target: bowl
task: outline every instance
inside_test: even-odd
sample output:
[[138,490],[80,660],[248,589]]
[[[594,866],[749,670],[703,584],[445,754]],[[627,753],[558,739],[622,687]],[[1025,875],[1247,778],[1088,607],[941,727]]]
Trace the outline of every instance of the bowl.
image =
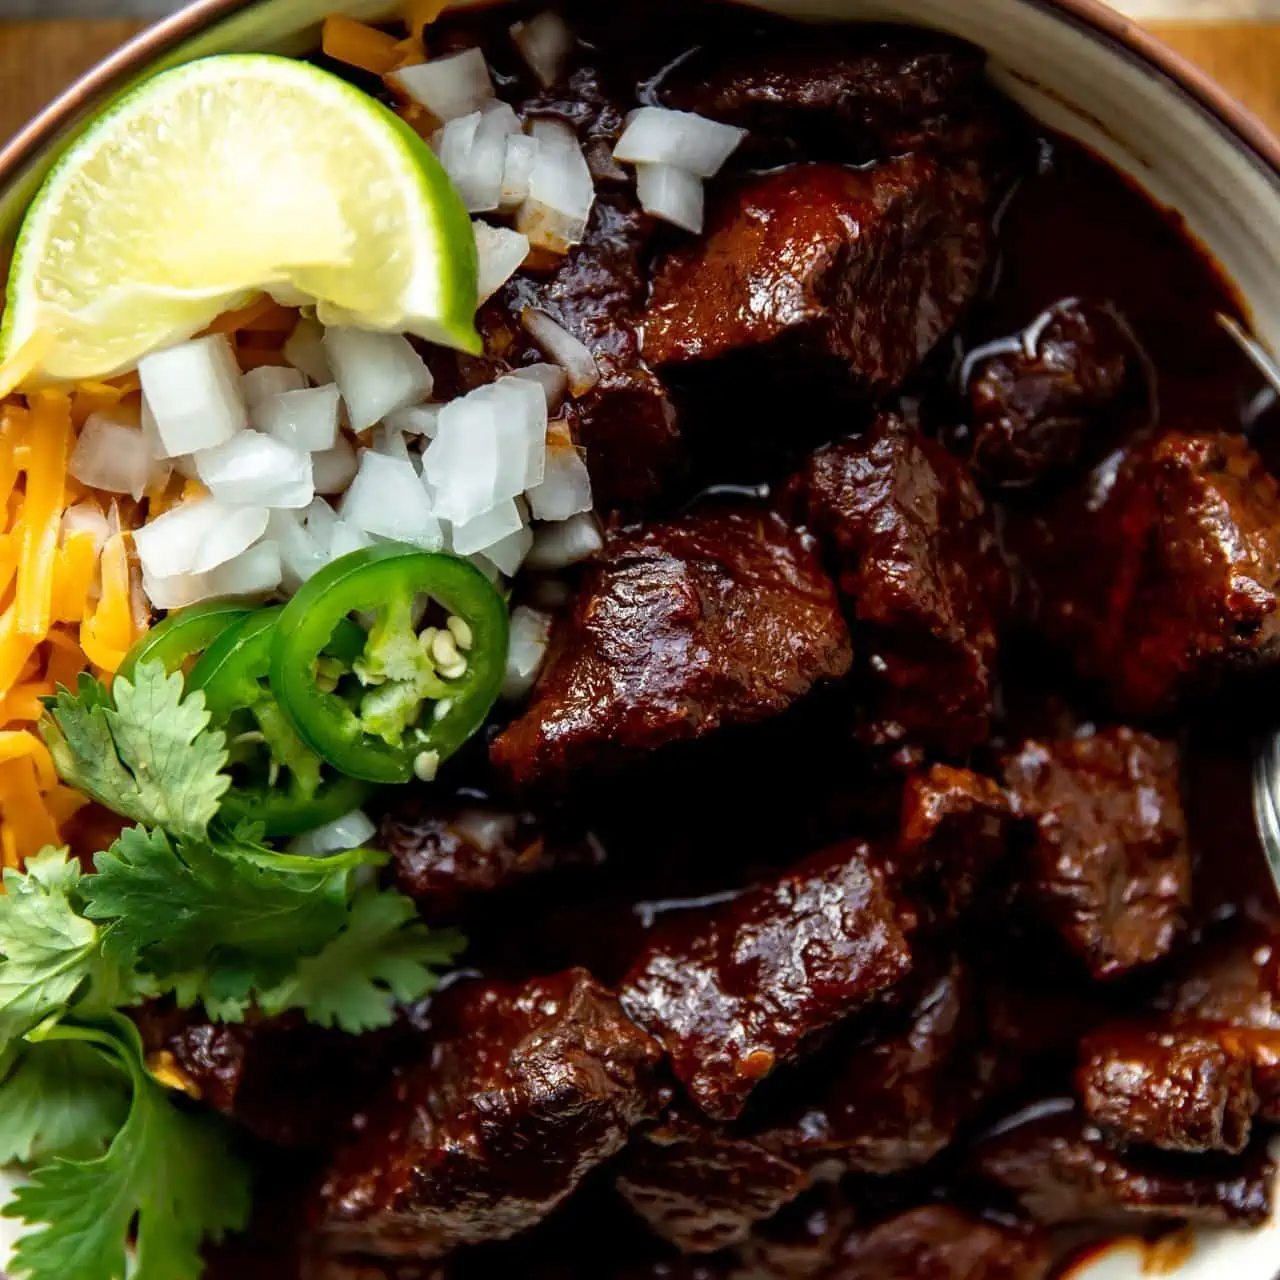
[[[1158,202],[1177,212],[1236,287],[1257,336],[1274,353],[1280,353],[1280,140],[1204,73],[1099,0],[842,0],[741,0],[797,19],[898,22],[935,28],[966,38],[991,53],[991,76],[1000,89],[1047,125],[1086,144],[1128,174]],[[23,211],[56,154],[86,121],[133,83],[167,67],[214,53],[251,50],[298,54],[318,46],[322,17],[336,11],[372,21],[397,11],[395,0],[198,0],[110,56],[0,149],[0,252],[15,232]],[[1136,1280],[1156,1273],[1177,1280],[1275,1280],[1280,1274],[1280,1217],[1251,1233],[1200,1231],[1156,1252],[1136,1239],[1117,1240],[1071,1270],[1071,1280]],[[14,1224],[0,1219],[0,1267]],[[0,1172],[0,1200],[8,1183]]]

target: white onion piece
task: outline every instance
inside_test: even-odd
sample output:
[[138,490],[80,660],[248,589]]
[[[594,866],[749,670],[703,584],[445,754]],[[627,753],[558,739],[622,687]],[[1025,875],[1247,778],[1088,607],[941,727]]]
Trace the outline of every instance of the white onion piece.
[[593,179],[575,133],[568,125],[556,120],[542,119],[531,122],[531,133],[538,145],[534,165],[529,177],[529,194],[517,212],[516,229],[527,236],[532,244],[563,254],[583,240],[595,197]]
[[583,343],[545,312],[537,308],[527,307],[522,311],[521,324],[547,356],[566,371],[569,381],[569,389],[575,398],[585,395],[599,382],[599,371],[592,353]]
[[551,424],[547,434],[546,473],[543,482],[527,492],[527,497],[533,517],[538,520],[552,522],[565,520],[574,515],[592,510],[593,502],[590,478],[585,463],[574,445],[567,423],[558,421]]
[[558,82],[576,45],[575,36],[559,14],[548,10],[527,21],[515,23],[510,29],[511,36],[530,68],[544,88],[550,88]]
[[241,376],[231,344],[224,335],[210,335],[143,357],[138,367],[144,398],[151,412],[166,456],[180,456],[221,444],[247,425],[248,417],[243,392]]
[[300,856],[319,857],[358,848],[366,844],[377,833],[377,827],[363,811],[357,809],[320,827],[294,838],[287,847],[289,853]]
[[488,554],[488,549],[514,533],[518,533],[523,526],[521,515],[514,501],[507,500],[496,505],[464,524],[454,524],[451,531],[451,542],[454,553],[460,555],[479,553]]
[[344,492],[356,475],[358,464],[355,449],[346,438],[340,436],[334,448],[313,454],[312,461],[314,489],[317,494],[332,495]]
[[478,300],[483,303],[496,293],[516,272],[528,256],[530,245],[527,237],[508,228],[494,227],[480,220],[474,220],[473,225],[479,262]]
[[343,499],[340,510],[342,521],[368,534],[410,543],[427,550],[440,550],[445,544],[440,522],[432,512],[430,497],[410,461],[397,459],[369,450],[361,455],[358,472]]
[[96,547],[99,551],[110,535],[108,519],[95,502],[85,501],[74,505],[66,509],[63,514],[61,532],[63,542],[84,534],[93,533]]
[[518,133],[508,135],[505,140],[505,155],[499,208],[506,213],[514,213],[528,197],[531,177],[538,155],[539,144],[535,138]]
[[403,433],[383,423],[373,431],[371,441],[372,451],[389,458],[408,463],[412,461]]
[[186,501],[134,531],[134,542],[143,571],[155,579],[204,573],[237,556],[260,538],[266,530],[270,512],[263,506],[230,506],[211,497]]
[[495,97],[495,91],[483,53],[477,47],[443,57],[434,58],[423,64],[402,68],[389,74],[388,79],[415,101],[426,107],[439,121],[448,122],[476,111]]
[[431,394],[433,381],[430,370],[408,339],[401,335],[378,333],[346,327],[330,327],[324,333],[324,349],[349,412],[352,429],[358,432],[372,427],[391,412],[426,400]]
[[533,543],[533,532],[528,526],[523,526],[504,538],[484,548],[483,555],[505,575],[510,578],[514,578],[526,560]]
[[208,584],[208,575],[198,574],[178,575],[160,578],[149,575],[144,569],[141,579],[142,591],[152,607],[166,611],[184,608],[205,599],[211,598],[212,594]]
[[337,385],[332,383],[320,387],[290,390],[268,396],[250,409],[252,427],[300,453],[321,452],[335,447],[339,433],[340,395]]
[[154,415],[144,398],[141,405],[140,418],[140,424],[143,435],[147,439],[151,457],[157,461],[163,461],[166,457],[164,447]]
[[280,587],[282,579],[282,561],[280,549],[274,541],[265,540],[257,543],[237,557],[217,567],[205,575],[206,586],[210,596],[261,596],[270,594]]
[[278,549],[281,563],[281,581],[286,590],[292,593],[328,562],[327,543],[323,547],[306,527],[305,513],[296,511],[272,511],[265,539],[275,544]]
[[562,404],[568,392],[568,376],[566,370],[559,365],[546,363],[540,363],[514,370],[510,376],[536,382],[543,388],[549,413],[555,412]]
[[322,498],[317,498],[302,514],[305,527],[309,535],[316,543],[318,547],[327,554],[329,550],[334,531],[338,523],[338,515],[332,506]]
[[418,405],[399,410],[387,416],[385,425],[406,435],[415,435],[433,439],[438,430],[441,405]]
[[563,569],[588,559],[604,548],[604,540],[595,517],[589,513],[580,513],[564,521],[541,525],[535,532],[532,548],[526,559],[527,568],[540,571],[554,571]]
[[298,322],[283,348],[283,354],[286,360],[315,384],[322,385],[332,381],[333,377],[323,345],[324,328],[315,319],[304,316]]
[[506,138],[520,133],[520,124],[513,109],[506,103],[493,102],[487,105],[484,110],[449,122],[441,132],[438,152],[441,163],[469,211],[474,213],[498,210],[501,203],[506,162]]
[[129,493],[135,500],[141,498],[153,469],[150,443],[140,429],[119,423],[106,414],[92,413],[85,421],[69,460],[68,469],[71,476],[88,487],[114,493]]
[[501,693],[507,700],[519,700],[526,696],[533,687],[545,663],[549,648],[552,619],[549,615],[522,605],[512,612],[510,623],[510,637],[506,667]]
[[271,508],[304,508],[315,496],[311,458],[258,431],[244,430],[218,448],[202,451],[196,455],[197,472],[201,481],[217,501],[239,505],[259,505]]
[[308,385],[306,375],[297,368],[265,365],[243,374],[242,386],[245,400],[252,420],[254,408],[270,398],[291,391],[303,390]]
[[746,130],[726,125],[692,113],[651,106],[640,108],[629,115],[627,125],[613,152],[615,160],[636,164],[667,164],[687,171],[701,178],[709,178],[716,175],[746,135]]
[[649,214],[694,234],[701,234],[704,224],[705,196],[703,181],[688,171],[670,165],[645,163],[636,165],[637,179],[637,194],[643,209]]
[[344,520],[338,520],[333,527],[328,554],[331,561],[336,560],[350,553],[373,545],[373,539],[369,534]]

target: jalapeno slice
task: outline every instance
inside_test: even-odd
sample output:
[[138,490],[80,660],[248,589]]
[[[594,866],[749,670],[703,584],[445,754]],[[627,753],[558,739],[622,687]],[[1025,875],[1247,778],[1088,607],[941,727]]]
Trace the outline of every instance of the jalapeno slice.
[[[429,780],[440,763],[459,749],[483,724],[499,693],[508,647],[508,615],[505,601],[479,570],[466,561],[449,555],[428,553],[404,544],[385,543],[347,555],[314,575],[285,608],[272,643],[271,688],[303,741],[343,774],[383,783],[405,782],[414,776]],[[337,628],[354,614],[372,614],[375,620],[349,675],[335,689],[321,659]]]
[[131,681],[140,662],[160,662],[169,674],[184,668],[189,662],[200,657],[223,632],[254,612],[241,601],[229,600],[212,600],[171,613],[139,639],[125,657],[118,674]]
[[[361,806],[371,788],[354,777],[337,776],[299,737],[280,708],[268,682],[273,633],[283,609],[275,608],[255,611],[221,633],[191,673],[187,688],[203,690],[213,722],[226,730],[232,771],[249,774],[226,795],[220,813],[230,823],[245,820],[263,823],[268,837],[299,834],[329,822]],[[333,646],[340,656],[329,660],[340,661],[360,652],[364,634],[352,624],[342,629]]]

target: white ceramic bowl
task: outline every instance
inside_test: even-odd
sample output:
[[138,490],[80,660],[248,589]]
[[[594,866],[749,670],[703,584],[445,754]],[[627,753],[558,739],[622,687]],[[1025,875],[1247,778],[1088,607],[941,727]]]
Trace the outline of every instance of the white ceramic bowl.
[[[853,21],[890,20],[932,27],[967,38],[990,51],[993,77],[1002,89],[1040,120],[1090,146],[1133,177],[1154,198],[1177,211],[1239,289],[1258,335],[1273,352],[1280,352],[1280,141],[1200,71],[1097,0],[748,0],[758,6],[804,19]],[[0,151],[0,248],[10,234],[51,158],[82,121],[128,84],[169,65],[212,53],[252,50],[300,53],[317,46],[320,20],[337,9],[365,19],[391,14],[399,7],[393,0],[198,0],[101,64]],[[1280,1274],[1279,1219],[1258,1232],[1199,1232],[1193,1249],[1176,1271],[1159,1268],[1171,1280],[1278,1280]],[[1143,1246],[1130,1240],[1073,1273],[1072,1280],[1138,1280],[1151,1274]],[[0,1220],[0,1238],[13,1225]]]

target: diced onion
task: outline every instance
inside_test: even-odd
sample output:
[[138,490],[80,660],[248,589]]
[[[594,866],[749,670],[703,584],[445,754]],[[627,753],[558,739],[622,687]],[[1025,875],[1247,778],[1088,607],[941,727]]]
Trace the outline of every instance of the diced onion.
[[167,456],[180,456],[221,444],[247,425],[248,415],[243,393],[241,376],[231,344],[224,335],[213,335],[183,343],[144,357],[138,367],[143,393]]
[[410,66],[391,72],[387,78],[411,98],[425,107],[438,119],[445,123],[478,110],[495,97],[495,91],[483,53],[477,47],[444,57],[434,58],[423,64]]
[[299,856],[320,857],[361,847],[376,835],[377,827],[363,811],[358,809],[295,838],[288,844],[288,852]]
[[107,414],[93,413],[85,421],[69,460],[68,469],[71,476],[88,487],[114,493],[129,493],[135,500],[141,498],[153,469],[153,462],[149,441],[140,429],[113,421]]
[[315,319],[303,316],[298,322],[283,348],[283,354],[286,360],[315,384],[322,385],[332,381],[333,377],[323,345],[324,328]]
[[558,120],[540,119],[532,122],[531,132],[538,145],[534,164],[529,177],[529,195],[516,213],[516,229],[527,236],[532,244],[563,254],[584,239],[595,195],[591,173],[576,136],[569,126]]
[[535,138],[521,134],[509,134],[505,140],[505,153],[500,208],[503,212],[514,213],[528,197],[531,177],[538,153],[538,143]]
[[217,501],[239,505],[255,504],[271,508],[304,508],[311,502],[315,494],[310,457],[258,431],[244,430],[217,448],[202,451],[196,455],[197,472],[201,481]]
[[670,165],[645,163],[637,165],[637,194],[643,209],[649,214],[694,234],[701,234],[704,223],[705,195],[702,180],[690,172]]
[[264,506],[231,506],[211,498],[199,498],[182,503],[134,531],[134,542],[143,570],[155,579],[191,574],[202,574],[236,557],[260,538],[266,530],[270,511]]
[[278,589],[282,580],[282,559],[279,547],[274,541],[265,540],[257,543],[238,556],[214,569],[206,575],[206,583],[210,596],[256,596],[267,595]]
[[323,498],[317,498],[303,514],[305,527],[308,534],[320,549],[327,554],[330,548],[334,531],[338,523],[337,512]]
[[356,475],[358,464],[355,449],[345,437],[340,437],[333,449],[312,454],[313,481],[316,494],[333,495],[344,492]]
[[440,405],[418,405],[399,410],[387,416],[385,425],[405,434],[423,436],[431,440],[435,437],[439,425]]
[[408,542],[428,550],[440,550],[445,542],[440,522],[433,513],[430,497],[411,462],[368,450],[361,455],[358,472],[342,501],[340,512],[344,522],[368,534]]
[[589,558],[604,548],[604,540],[595,517],[588,513],[580,513],[564,521],[540,525],[535,532],[532,547],[526,559],[527,568],[540,571],[554,571],[566,568]]
[[640,108],[630,114],[626,127],[613,152],[615,160],[636,164],[668,164],[703,178],[715,177],[746,135],[746,131],[708,119],[697,114],[650,106]]
[[527,496],[533,517],[538,520],[555,522],[565,520],[574,515],[591,510],[593,503],[590,479],[585,463],[573,443],[567,423],[559,421],[551,424],[547,438],[545,478],[540,485],[528,491]]
[[144,569],[141,580],[142,590],[152,607],[162,610],[172,610],[185,608],[202,600],[212,598],[207,575],[189,574],[158,578],[148,574]]
[[295,511],[272,511],[266,538],[278,548],[281,564],[281,581],[287,591],[294,592],[327,562],[327,543],[323,548],[306,528],[304,513]]
[[442,130],[439,147],[439,157],[454,186],[469,211],[474,213],[498,210],[501,201],[506,160],[506,138],[520,133],[520,123],[509,104],[495,102],[487,105],[484,110],[449,122]]
[[334,524],[330,541],[329,552],[330,561],[337,560],[354,551],[363,549],[373,545],[373,538],[367,533],[348,521],[340,520]]
[[372,427],[391,412],[425,400],[432,394],[433,378],[426,364],[407,338],[401,335],[378,333],[347,327],[330,327],[325,331],[324,347],[336,381],[348,409],[352,429],[358,432]]
[[263,365],[244,374],[242,384],[244,397],[252,418],[254,408],[270,398],[287,392],[305,389],[307,385],[306,375],[298,368]]
[[516,272],[528,256],[530,243],[526,236],[506,228],[493,226],[477,219],[473,224],[479,261],[478,300],[483,303],[496,293]]
[[483,555],[505,575],[510,578],[514,578],[526,560],[533,543],[533,531],[525,525],[496,542],[489,544],[483,551]]
[[333,449],[338,438],[340,409],[340,393],[335,383],[320,387],[290,390],[267,396],[250,409],[252,426],[299,453],[312,453]]
[[531,691],[545,663],[549,648],[552,619],[549,615],[522,605],[512,612],[510,624],[510,637],[506,667],[501,693],[508,700],[521,700]]
[[507,537],[520,531],[523,526],[521,514],[514,501],[505,500],[464,524],[454,524],[451,533],[452,550],[459,555],[482,553],[488,555],[488,548],[500,543]]
[[377,453],[412,465],[412,458],[402,432],[384,423],[375,429],[372,436],[372,450]]
[[599,371],[592,353],[583,343],[545,312],[537,308],[525,307],[521,316],[522,325],[535,342],[550,359],[565,369],[569,379],[569,388],[574,397],[580,397],[592,389],[599,381]]
[[550,88],[559,81],[576,43],[575,36],[558,13],[548,10],[527,21],[515,23],[510,30],[513,39],[528,65],[544,88]]
[[549,413],[554,413],[560,408],[568,392],[568,375],[564,368],[556,364],[540,363],[513,370],[510,376],[528,380],[538,383],[544,391]]
[[70,507],[63,513],[62,524],[62,537],[64,542],[81,534],[90,533],[94,534],[96,547],[100,550],[111,533],[107,517],[95,502],[82,502]]

